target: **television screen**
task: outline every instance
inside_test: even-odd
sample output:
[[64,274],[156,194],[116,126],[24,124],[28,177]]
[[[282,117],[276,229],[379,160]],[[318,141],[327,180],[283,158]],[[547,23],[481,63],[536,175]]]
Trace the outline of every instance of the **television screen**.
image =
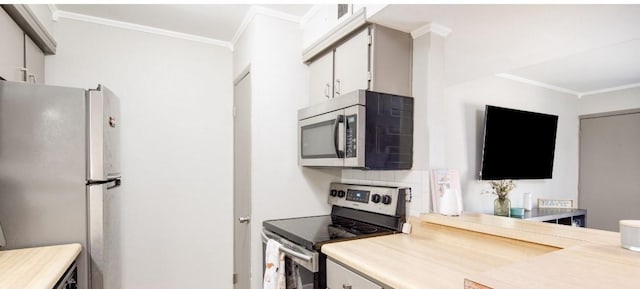
[[552,178],[555,144],[558,116],[525,111],[487,105],[485,114],[484,142],[480,178],[484,180],[521,179],[547,179]]

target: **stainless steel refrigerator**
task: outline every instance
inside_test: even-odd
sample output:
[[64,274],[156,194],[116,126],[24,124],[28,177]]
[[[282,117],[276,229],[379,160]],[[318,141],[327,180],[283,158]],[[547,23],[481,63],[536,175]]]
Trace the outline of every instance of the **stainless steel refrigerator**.
[[109,199],[118,193],[120,185],[119,145],[120,137],[120,115],[119,99],[103,86],[90,90],[4,81],[0,81],[0,221],[7,245],[2,250],[69,243],[81,243],[83,248],[78,260],[78,289],[111,289],[120,287],[116,279],[119,265],[110,260],[110,249],[113,243],[111,236],[104,233],[112,230],[108,221],[111,210]]

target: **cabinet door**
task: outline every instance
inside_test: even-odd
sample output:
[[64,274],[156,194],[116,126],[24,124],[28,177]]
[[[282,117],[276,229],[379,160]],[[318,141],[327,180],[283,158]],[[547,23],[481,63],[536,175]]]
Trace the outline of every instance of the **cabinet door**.
[[332,97],[333,93],[333,66],[334,62],[333,55],[333,51],[329,51],[329,52],[313,61],[309,66],[310,78],[309,84],[310,104],[314,104],[322,102]]
[[369,28],[366,28],[335,48],[335,69],[334,92],[336,97],[341,95],[359,89],[369,89],[369,61],[370,57],[369,32]]
[[342,289],[346,288],[359,289],[384,289],[375,283],[344,267],[328,259],[326,263],[327,285],[327,289]]
[[33,83],[44,84],[44,54],[41,50],[31,39],[31,38],[25,35],[25,53],[25,65],[28,70],[28,77],[27,82]]
[[0,9],[0,39],[3,41],[0,41],[0,76],[7,80],[14,81],[23,81],[24,73],[20,70],[23,66],[24,54],[24,33],[8,14],[2,9]]

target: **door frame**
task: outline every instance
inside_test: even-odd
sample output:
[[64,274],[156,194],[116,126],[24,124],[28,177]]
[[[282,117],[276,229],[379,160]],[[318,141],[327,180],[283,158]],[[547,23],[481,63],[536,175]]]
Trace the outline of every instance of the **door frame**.
[[[233,112],[233,118],[234,134],[233,138],[234,144],[234,172],[233,170],[234,180],[233,191],[234,195],[233,220],[234,239],[233,246],[233,285],[234,289],[250,289],[251,285],[251,200],[251,187],[249,187],[248,198],[248,209],[249,223],[241,223],[238,219],[236,199],[238,192],[237,193],[236,174],[236,153],[237,147],[235,143],[236,139],[236,131],[237,123],[236,114],[237,110],[236,105],[236,88],[243,80],[248,79],[249,83],[249,90],[251,87],[250,70],[250,65],[243,69],[233,82],[234,87]],[[247,254],[246,267],[243,271],[245,271],[247,279],[239,282],[238,278],[243,278],[242,276],[237,274],[236,268],[238,261],[238,249],[239,249]],[[241,226],[249,232],[246,234],[247,242],[241,242],[240,240],[236,240],[236,232]],[[249,93],[248,108],[251,112],[251,93]],[[248,284],[248,288],[239,288],[235,285],[242,284]],[[249,119],[249,138],[251,133],[251,122]],[[251,166],[249,163],[249,168],[246,168],[249,173],[249,177],[250,179]],[[251,147],[251,143],[249,141],[249,147]],[[243,182],[247,182],[246,178]],[[249,185],[251,181],[249,178]]]

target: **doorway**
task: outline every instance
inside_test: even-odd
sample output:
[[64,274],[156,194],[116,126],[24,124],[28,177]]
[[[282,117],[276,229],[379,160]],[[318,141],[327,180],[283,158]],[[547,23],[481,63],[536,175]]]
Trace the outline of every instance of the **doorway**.
[[579,189],[579,207],[587,210],[587,224],[589,228],[599,229],[619,232],[619,220],[626,219],[640,219],[640,177],[640,115],[640,110],[617,112],[584,116],[580,116]]
[[234,275],[233,277],[234,289],[250,289],[250,283],[251,277],[250,272],[251,262],[250,258],[251,246],[251,227],[250,223],[251,219],[251,77],[248,67],[234,82],[234,167],[234,267]]

